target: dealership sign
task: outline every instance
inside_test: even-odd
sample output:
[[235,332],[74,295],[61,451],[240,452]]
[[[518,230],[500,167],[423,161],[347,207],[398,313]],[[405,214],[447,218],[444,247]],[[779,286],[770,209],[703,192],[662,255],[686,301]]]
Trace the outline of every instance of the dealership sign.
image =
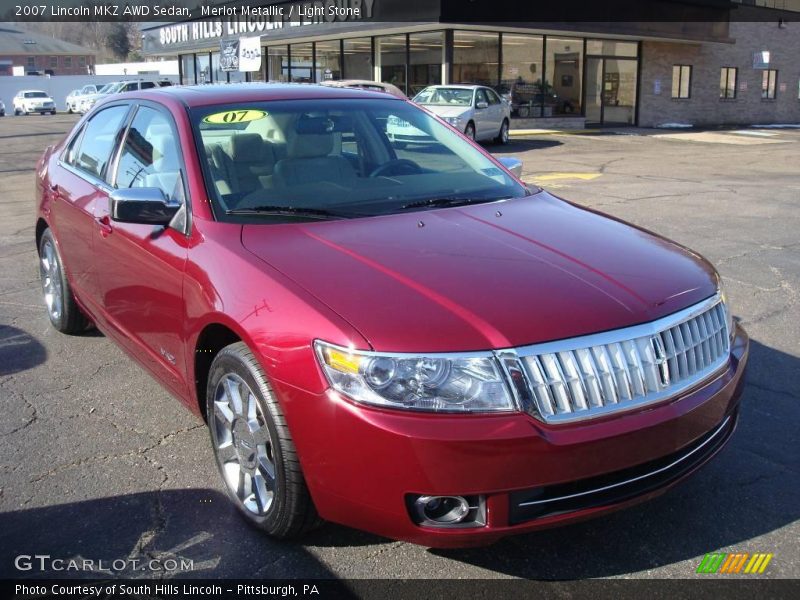
[[203,6],[201,16],[210,17],[206,19],[169,25],[159,28],[158,41],[162,47],[247,34],[261,34],[275,30],[306,25],[338,21],[355,21],[372,18],[375,0],[319,0],[312,2],[306,1],[264,6]]
[[241,38],[239,41],[239,70],[244,72],[249,71],[258,71],[261,67],[261,61],[262,57],[261,50],[261,42],[259,37],[251,37],[249,38]]

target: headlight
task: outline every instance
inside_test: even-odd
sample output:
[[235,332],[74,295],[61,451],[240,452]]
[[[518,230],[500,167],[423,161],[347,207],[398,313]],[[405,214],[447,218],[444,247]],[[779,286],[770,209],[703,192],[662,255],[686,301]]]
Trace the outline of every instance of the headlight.
[[316,340],[315,349],[322,368],[332,387],[355,401],[389,408],[446,412],[484,412],[517,410],[505,384],[501,369],[492,355],[479,353],[463,355],[449,354],[418,355],[377,353],[343,348]]
[[459,117],[444,117],[444,120],[448,123],[454,126],[459,126],[463,118]]

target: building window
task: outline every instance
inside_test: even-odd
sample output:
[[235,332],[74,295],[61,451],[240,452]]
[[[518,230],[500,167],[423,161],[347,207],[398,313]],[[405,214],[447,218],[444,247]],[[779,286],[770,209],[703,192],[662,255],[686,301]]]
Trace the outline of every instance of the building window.
[[504,33],[502,37],[502,55],[503,59],[502,72],[499,92],[510,98],[512,107],[512,118],[524,118],[541,116],[543,63],[543,54],[544,48],[542,36],[508,34]]
[[557,38],[547,36],[546,41],[545,84],[543,90],[543,117],[559,115],[580,115],[582,103],[582,85],[583,39]]
[[499,83],[499,64],[500,42],[498,33],[463,31],[454,31],[453,60],[451,82],[456,83],[469,83],[497,87]]
[[737,91],[737,76],[738,72],[737,68],[728,67],[724,67],[721,69],[720,80],[720,99],[735,99]]
[[372,41],[370,37],[365,38],[349,39],[345,39],[343,43],[344,47],[343,64],[344,77],[351,79],[374,80],[374,72],[372,54]]
[[289,78],[288,64],[288,48],[285,44],[278,46],[272,46],[267,48],[268,77],[268,81],[275,82],[288,82]]
[[194,55],[192,54],[180,55],[180,83],[183,85],[191,85],[195,83],[195,78]]
[[412,33],[409,37],[409,86],[408,95],[412,97],[429,85],[442,84],[442,69],[444,61],[444,32],[428,32],[426,33]]
[[195,64],[196,68],[196,83],[201,84],[211,83],[211,72],[210,57],[209,53],[198,53],[196,56],[196,60]]
[[86,66],[86,58],[85,56],[81,56],[80,58],[79,56],[79,66],[84,67]]
[[220,52],[213,52],[211,55],[211,71],[213,79],[213,82],[217,83],[222,82],[228,82],[228,72],[221,70],[220,58],[221,58]]
[[35,57],[31,56],[30,56],[28,57],[27,58],[27,67],[30,68],[35,68]]
[[341,63],[340,40],[316,42],[316,81],[333,80],[337,80],[342,79],[341,70]]
[[692,67],[687,65],[673,65],[672,84],[672,99],[688,99],[690,96],[691,79]]
[[55,68],[58,67],[58,58],[57,56],[54,56],[50,57],[50,66],[51,68]]
[[314,83],[313,44],[310,42],[299,44],[292,44],[289,51],[290,61],[290,74],[291,82],[310,83]]
[[762,99],[774,99],[776,98],[778,70],[764,70],[762,73],[762,88],[761,95]]
[[375,38],[376,46],[376,52],[378,59],[378,65],[380,69],[380,81],[393,84],[406,94],[410,93],[406,88],[406,35],[396,35]]
[[64,67],[69,68],[73,67],[72,66],[72,57],[64,57]]

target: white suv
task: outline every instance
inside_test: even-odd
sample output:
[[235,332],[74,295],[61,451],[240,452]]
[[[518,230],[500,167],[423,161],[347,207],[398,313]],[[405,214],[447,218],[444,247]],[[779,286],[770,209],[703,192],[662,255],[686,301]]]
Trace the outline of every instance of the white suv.
[[89,94],[81,98],[78,103],[78,112],[85,113],[89,111],[96,103],[106,95],[154,88],[168,86],[172,85],[170,81],[165,80],[156,82],[150,81],[137,80],[135,81],[124,81],[109,83],[94,94]]
[[56,108],[54,100],[44,91],[36,90],[21,90],[13,97],[13,107],[15,115],[24,114],[26,115],[33,112],[37,112],[43,114],[48,112],[54,115],[56,114]]

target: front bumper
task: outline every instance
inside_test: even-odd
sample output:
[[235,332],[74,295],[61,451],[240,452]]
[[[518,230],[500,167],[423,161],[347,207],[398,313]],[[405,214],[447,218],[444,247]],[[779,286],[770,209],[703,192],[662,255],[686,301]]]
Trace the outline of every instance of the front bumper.
[[[509,535],[550,527],[599,515],[656,496],[703,465],[725,445],[735,428],[749,346],[747,334],[737,325],[727,369],[678,397],[634,412],[568,424],[547,425],[527,415],[443,415],[408,413],[357,406],[332,391],[317,396],[280,382],[274,382],[295,441],[309,488],[320,515],[325,519],[390,537],[435,547],[455,547],[488,544]],[[442,495],[479,495],[485,498],[485,524],[476,527],[453,529],[415,525],[406,504],[411,494]]]

